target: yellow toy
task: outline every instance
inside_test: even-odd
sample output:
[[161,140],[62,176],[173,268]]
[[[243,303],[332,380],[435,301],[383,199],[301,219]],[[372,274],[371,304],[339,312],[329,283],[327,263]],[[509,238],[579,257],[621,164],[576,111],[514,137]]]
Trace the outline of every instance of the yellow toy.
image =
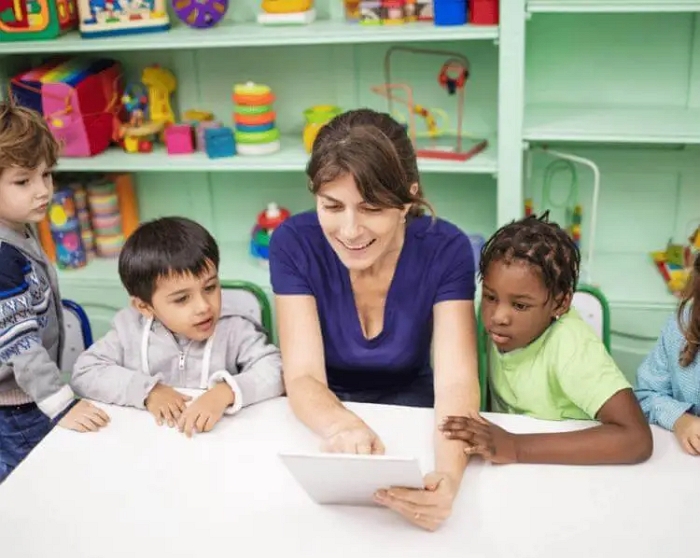
[[655,251],[651,253],[652,259],[663,278],[666,283],[668,289],[673,295],[678,296],[682,293],[688,281],[692,264],[692,256],[690,246],[674,244],[669,242],[665,250]]
[[151,121],[163,124],[165,126],[175,123],[175,116],[171,107],[170,100],[170,95],[175,91],[177,84],[174,74],[168,70],[155,65],[144,69],[142,75],[141,81],[147,87],[148,93],[148,102]]
[[313,0],[262,0],[261,7],[261,13],[259,13],[257,19],[259,23],[266,25],[273,25],[308,24],[312,23],[315,19],[316,14],[313,5]]

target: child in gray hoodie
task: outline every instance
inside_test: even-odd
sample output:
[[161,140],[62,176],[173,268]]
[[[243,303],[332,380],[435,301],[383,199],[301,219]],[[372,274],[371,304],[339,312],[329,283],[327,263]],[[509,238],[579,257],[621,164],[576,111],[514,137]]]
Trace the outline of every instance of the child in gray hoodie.
[[[77,394],[106,403],[147,409],[161,426],[164,422],[191,437],[193,432],[209,432],[224,414],[233,414],[242,408],[283,394],[280,352],[268,339],[260,324],[223,305],[218,274],[219,250],[215,241],[204,227],[186,218],[166,217],[142,224],[125,243],[119,258],[119,272],[122,283],[132,299],[132,305],[115,315],[112,329],[77,359],[70,384]],[[192,388],[206,390],[195,401],[175,388]]]

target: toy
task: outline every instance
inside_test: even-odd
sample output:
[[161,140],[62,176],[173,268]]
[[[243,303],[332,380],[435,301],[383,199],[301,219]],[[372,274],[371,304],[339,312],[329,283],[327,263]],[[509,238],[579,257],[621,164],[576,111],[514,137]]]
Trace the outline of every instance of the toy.
[[307,153],[311,152],[316,137],[320,129],[327,123],[334,118],[343,112],[339,107],[331,105],[316,105],[305,110],[303,114],[306,122],[303,131],[303,142]]
[[469,23],[476,25],[499,25],[499,0],[468,0],[468,5]]
[[201,122],[196,126],[195,137],[195,146],[198,151],[206,151],[206,130],[211,129],[221,128],[223,125],[220,121],[205,121]]
[[111,143],[115,134],[115,124],[122,94],[121,78],[123,71],[117,60],[64,58],[53,58],[45,64],[11,78],[10,92],[18,104],[37,111],[43,115],[56,139],[62,143],[62,157],[88,157],[103,152]]
[[275,122],[276,115],[272,107],[275,97],[271,90],[268,86],[251,82],[235,85],[233,89],[233,100],[236,105],[234,110],[235,138],[238,155],[262,155],[274,153],[280,149],[280,134]]
[[209,128],[204,131],[205,145],[207,156],[212,159],[233,156],[236,154],[236,144],[233,131],[227,127],[220,127],[218,128]]
[[194,109],[190,109],[185,111],[182,117],[183,121],[188,123],[195,124],[207,121],[210,121],[214,119],[214,115],[212,112],[208,111]]
[[151,121],[161,123],[165,126],[175,122],[175,116],[170,103],[170,95],[175,91],[177,84],[176,78],[172,72],[158,65],[154,65],[143,69],[141,80],[148,90],[148,96],[149,116]]
[[129,125],[137,127],[143,125],[144,121],[144,117],[148,109],[148,95],[144,85],[139,82],[127,85],[122,96],[122,105],[127,112]]
[[53,39],[68,31],[76,28],[78,24],[78,11],[74,0],[0,0],[0,42],[24,40]]
[[[469,61],[462,55],[456,52],[408,47],[391,47],[387,52],[384,59],[384,69],[385,81],[383,85],[370,87],[372,91],[386,98],[389,105],[389,112],[395,115],[394,103],[400,103],[408,109],[407,128],[419,158],[427,158],[465,161],[487,148],[487,140],[469,137],[463,133],[463,121],[465,90],[466,82],[469,76]],[[438,72],[438,85],[446,91],[450,97],[456,95],[457,126],[455,130],[448,132],[438,127],[433,113],[438,114],[436,109],[429,110],[414,102],[413,89],[406,83],[393,83],[391,79],[392,56],[396,51],[414,55],[441,56],[447,58]],[[420,115],[426,120],[427,134],[418,134],[414,115]],[[447,116],[442,110],[441,114],[446,120]]]
[[163,123],[157,122],[148,122],[138,126],[122,126],[120,133],[120,141],[124,150],[128,153],[151,153],[158,136],[164,129]]
[[85,38],[96,38],[148,32],[167,31],[170,27],[170,23],[165,0],[77,0],[80,17],[80,33]]
[[434,9],[434,25],[441,26],[464,25],[467,20],[467,7],[466,0],[434,0],[433,11]]
[[433,21],[434,17],[434,5],[433,0],[416,0],[416,16],[418,21]]
[[275,229],[285,221],[291,215],[287,209],[279,207],[276,203],[272,202],[267,205],[267,208],[258,215],[257,221],[251,233],[250,252],[253,257],[260,261],[262,265],[267,265],[269,257],[269,245],[270,239]]
[[680,296],[686,285],[690,275],[690,271],[692,267],[692,254],[690,246],[673,244],[670,240],[665,250],[652,252],[651,255],[653,261],[666,283],[668,290],[675,296]]
[[262,0],[261,7],[262,11],[258,14],[257,19],[258,23],[266,25],[310,24],[315,20],[316,14],[313,4],[313,0]]
[[209,28],[215,25],[221,20],[228,10],[228,0],[174,0],[173,5],[174,12],[178,18],[190,27],[199,28]]
[[360,0],[344,0],[344,11],[346,20],[353,22],[359,21],[360,15]]
[[95,237],[95,242],[98,255],[102,257],[116,257],[120,252],[124,242],[118,196],[116,186],[112,181],[100,180],[87,187],[88,202],[90,209],[92,225]]
[[84,267],[87,262],[87,255],[82,240],[80,224],[76,214],[73,196],[70,190],[60,190],[55,192],[51,201],[48,213],[52,237],[55,244],[56,263],[60,267],[66,269],[74,269]]
[[186,124],[177,124],[166,127],[164,134],[166,147],[168,154],[190,154],[194,152],[194,147],[193,130],[191,126]]

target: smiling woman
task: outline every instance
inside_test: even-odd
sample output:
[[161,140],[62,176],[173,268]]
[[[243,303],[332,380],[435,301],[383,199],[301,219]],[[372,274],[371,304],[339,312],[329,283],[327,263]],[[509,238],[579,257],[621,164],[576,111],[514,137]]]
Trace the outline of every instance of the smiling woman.
[[[471,245],[467,236],[450,222],[424,215],[425,208],[432,209],[422,194],[414,149],[403,127],[387,115],[364,109],[342,114],[323,127],[316,138],[307,171],[317,204],[316,211],[294,215],[274,232],[270,249],[271,281],[275,295],[285,382],[290,403],[298,418],[323,437],[326,447],[332,451],[356,453],[383,453],[384,446],[372,429],[342,405],[341,400],[435,408],[439,418],[458,408],[467,414],[478,412],[479,403],[474,310],[475,271]],[[466,463],[462,445],[450,443],[436,431],[436,472],[426,480],[426,491],[393,498],[383,494],[380,501],[425,528],[435,528],[448,514]],[[431,367],[431,347],[433,352],[435,369]]]

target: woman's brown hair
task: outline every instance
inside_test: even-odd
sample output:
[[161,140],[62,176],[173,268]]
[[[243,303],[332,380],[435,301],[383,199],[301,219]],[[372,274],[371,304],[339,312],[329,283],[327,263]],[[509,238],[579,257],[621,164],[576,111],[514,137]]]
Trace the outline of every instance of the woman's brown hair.
[[[403,209],[405,204],[411,204],[409,216],[421,216],[426,208],[434,215],[434,210],[424,197],[420,183],[415,150],[405,128],[389,115],[368,109],[357,109],[340,114],[321,128],[314,142],[311,157],[306,171],[310,180],[309,188],[313,194],[317,194],[321,187],[347,173],[352,175],[363,200],[377,207]],[[410,192],[413,184],[417,186],[415,193]]]
[[[680,329],[685,338],[685,343],[683,347],[679,358],[679,362],[682,367],[686,367],[691,364],[694,360],[700,347],[700,253],[695,258],[691,274],[683,292],[681,301],[678,308],[677,314],[677,318]],[[688,312],[686,309],[690,304]]]

